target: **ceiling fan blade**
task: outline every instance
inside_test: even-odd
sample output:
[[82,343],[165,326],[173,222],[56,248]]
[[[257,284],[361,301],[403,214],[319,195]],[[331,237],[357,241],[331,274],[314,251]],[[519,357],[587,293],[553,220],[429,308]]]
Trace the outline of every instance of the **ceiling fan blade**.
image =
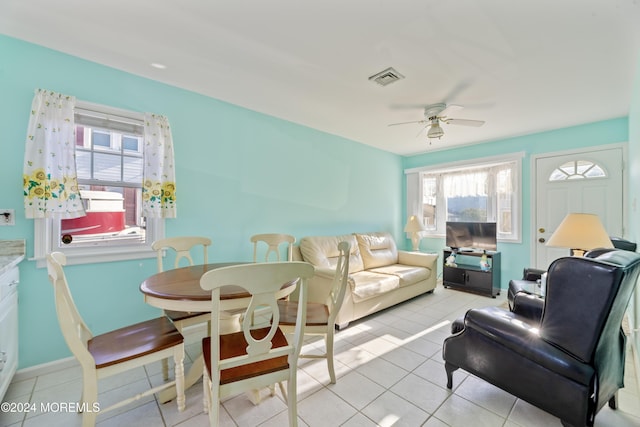
[[421,130],[417,133],[416,138],[420,137],[426,130],[427,129],[429,125],[425,125],[425,126],[421,128]]
[[420,121],[416,121],[402,122],[398,123],[388,124],[389,127],[392,126],[408,124],[419,123],[427,123],[427,121],[423,120],[418,120]]
[[448,124],[460,125],[478,127],[482,126],[485,122],[485,121],[476,120],[460,119],[447,119],[443,121]]
[[432,106],[436,104],[418,103],[407,103],[405,104],[392,104],[388,107],[392,110],[410,110],[408,109],[414,110],[419,109],[423,110]]
[[440,117],[447,117],[451,112],[458,111],[464,108],[464,107],[459,105],[451,104],[452,105],[447,105],[444,110],[443,110],[437,115]]
[[471,78],[466,78],[455,85],[443,99],[447,102],[456,100],[460,94],[467,90],[471,85],[473,81]]

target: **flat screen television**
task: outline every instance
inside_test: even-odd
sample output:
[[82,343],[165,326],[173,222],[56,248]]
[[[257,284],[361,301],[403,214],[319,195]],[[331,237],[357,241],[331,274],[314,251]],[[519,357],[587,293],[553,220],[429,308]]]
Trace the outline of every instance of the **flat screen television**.
[[465,250],[463,249],[478,250],[484,250],[495,251],[497,248],[497,228],[495,222],[446,222],[446,245],[452,249]]

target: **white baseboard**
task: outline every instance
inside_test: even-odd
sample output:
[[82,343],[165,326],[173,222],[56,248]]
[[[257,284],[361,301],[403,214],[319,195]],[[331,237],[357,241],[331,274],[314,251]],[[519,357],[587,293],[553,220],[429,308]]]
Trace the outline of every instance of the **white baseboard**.
[[38,376],[55,372],[61,370],[74,367],[79,366],[77,360],[73,357],[69,357],[49,362],[18,370],[14,376],[12,382],[18,382],[37,377]]
[[[39,376],[74,367],[80,366],[75,357],[69,357],[18,370],[15,374],[11,382],[18,382],[34,378]],[[185,338],[185,342],[197,342],[207,335],[206,325],[194,325],[184,329],[183,334]]]

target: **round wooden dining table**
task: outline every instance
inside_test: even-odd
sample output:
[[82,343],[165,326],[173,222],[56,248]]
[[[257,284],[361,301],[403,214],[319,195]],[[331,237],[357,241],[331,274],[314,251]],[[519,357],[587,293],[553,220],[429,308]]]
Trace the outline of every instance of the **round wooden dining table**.
[[[189,312],[210,312],[212,307],[211,296],[211,291],[205,291],[200,286],[200,279],[207,271],[235,265],[246,264],[242,262],[225,262],[190,266],[168,270],[154,274],[141,283],[140,290],[144,296],[144,301],[150,305],[165,310],[171,310]],[[251,296],[245,289],[238,286],[229,285],[221,288],[220,297],[220,309],[232,313],[248,306],[250,302]],[[193,363],[185,377],[185,389],[196,383],[203,374],[204,361],[201,354]],[[284,283],[277,297],[284,298],[294,291],[298,280],[289,282]],[[176,395],[175,389],[169,388],[158,394],[159,400],[164,403],[173,399]],[[238,321],[239,315],[230,317],[230,321]]]

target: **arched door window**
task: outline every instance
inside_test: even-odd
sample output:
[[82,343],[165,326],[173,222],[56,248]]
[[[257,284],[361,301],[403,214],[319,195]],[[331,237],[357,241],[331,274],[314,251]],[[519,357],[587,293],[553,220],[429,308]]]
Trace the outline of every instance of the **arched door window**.
[[577,160],[571,161],[565,163],[553,170],[549,176],[549,182],[558,181],[563,181],[577,179],[582,179],[603,178],[607,176],[604,168],[593,162],[588,160]]

